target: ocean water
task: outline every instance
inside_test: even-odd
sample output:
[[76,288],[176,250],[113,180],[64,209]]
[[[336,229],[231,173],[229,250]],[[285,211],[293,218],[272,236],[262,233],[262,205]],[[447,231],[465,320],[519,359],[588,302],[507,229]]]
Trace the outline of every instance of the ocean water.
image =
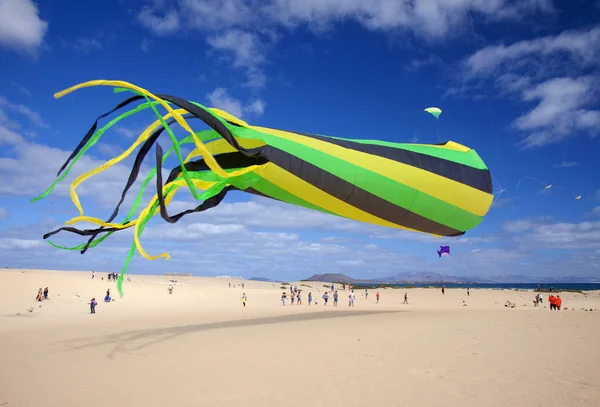
[[[487,289],[492,289],[531,290],[537,290],[538,284],[522,283],[492,283],[488,284],[484,283],[443,283],[446,289],[459,288],[469,288],[474,289],[478,288]],[[539,286],[542,291],[557,290],[561,290],[565,291],[570,290],[581,291],[600,290],[600,283],[540,283]],[[384,284],[385,285],[399,287],[437,287],[441,288],[442,283],[429,283],[413,284],[409,283],[395,284]],[[373,287],[379,285],[375,283],[357,283],[356,286]]]

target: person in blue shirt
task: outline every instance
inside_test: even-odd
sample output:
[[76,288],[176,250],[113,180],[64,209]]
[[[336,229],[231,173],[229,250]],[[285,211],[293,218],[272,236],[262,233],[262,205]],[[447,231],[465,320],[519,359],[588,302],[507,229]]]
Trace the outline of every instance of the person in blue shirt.
[[95,299],[96,298],[92,298],[90,304],[89,302],[90,307],[90,311],[93,315],[95,312],[95,310],[97,303]]

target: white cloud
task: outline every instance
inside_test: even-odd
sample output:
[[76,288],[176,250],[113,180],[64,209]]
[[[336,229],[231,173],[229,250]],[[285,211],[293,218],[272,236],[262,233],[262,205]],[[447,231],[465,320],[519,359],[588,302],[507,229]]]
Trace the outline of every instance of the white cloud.
[[237,117],[241,118],[243,113],[242,112],[242,108],[241,101],[232,97],[228,94],[227,90],[223,88],[216,88],[210,94],[206,94],[211,106],[211,107],[215,107],[223,110]]
[[184,20],[196,29],[212,31],[233,28],[246,28],[254,26],[259,22],[262,27],[273,26],[294,27],[305,25],[315,29],[323,29],[335,23],[347,20],[354,20],[371,30],[385,30],[401,28],[412,30],[426,37],[440,38],[451,34],[452,29],[465,23],[469,11],[481,14],[492,20],[520,20],[528,15],[541,12],[545,13],[553,11],[552,0],[523,0],[516,2],[509,0],[455,0],[451,2],[440,0],[373,0],[368,2],[354,0],[179,0],[175,8],[166,8],[163,2],[156,2],[151,6],[144,7],[142,12],[148,23],[159,25],[164,21],[174,20],[173,15],[177,15],[179,20]]
[[406,71],[411,72],[416,72],[426,67],[434,65],[439,65],[443,63],[443,60],[439,56],[435,55],[431,55],[426,58],[422,59],[414,59],[409,62],[405,68]]
[[339,263],[343,265],[352,266],[356,267],[363,266],[366,264],[363,260],[338,260],[338,264]]
[[7,250],[27,250],[43,246],[44,242],[37,240],[33,240],[6,238],[0,238],[0,249]]
[[510,233],[520,233],[529,230],[533,227],[534,223],[532,221],[528,220],[518,220],[514,221],[510,221],[505,223],[504,226],[504,230]]
[[15,82],[11,82],[14,87],[22,93],[28,96],[32,95],[31,94],[31,92],[25,87]]
[[592,211],[593,214],[596,215],[600,216],[600,206],[595,206]]
[[0,145],[8,146],[13,145],[14,145],[23,141],[23,139],[21,136],[7,128],[3,126],[0,126]]
[[370,233],[370,237],[374,239],[392,239],[407,240],[425,243],[429,243],[433,245],[442,245],[450,243],[453,245],[473,245],[481,243],[489,243],[493,242],[497,239],[492,236],[483,237],[477,236],[466,236],[447,238],[442,237],[440,238],[426,234],[393,229],[389,229],[381,227],[372,227]]
[[145,38],[142,41],[140,46],[142,51],[145,52],[149,52],[150,48],[151,41]]
[[549,80],[523,92],[523,100],[528,101],[539,101],[534,109],[516,119],[514,124],[517,129],[525,131],[533,131],[519,143],[525,147],[537,147],[561,141],[566,138],[574,136],[582,132],[588,132],[596,134],[600,125],[600,110],[589,110],[584,107],[594,102],[597,96],[598,79],[593,77],[581,77],[579,78],[556,78]]
[[[0,158],[0,175],[4,181],[0,184],[0,196],[17,196],[31,198],[40,194],[55,181],[58,169],[67,158],[70,152],[33,142],[27,141],[20,135],[0,125],[0,144],[3,148]],[[115,206],[130,170],[125,164],[120,163],[96,176],[92,179],[80,185],[77,191],[82,198],[82,203],[86,209],[86,197],[95,199],[104,206],[111,208]],[[85,154],[74,166],[71,172],[53,191],[53,196],[69,197],[69,186],[75,177],[88,170],[101,166],[106,161],[97,159]],[[139,185],[140,181],[133,186]]]
[[355,20],[371,30],[386,30],[402,28],[412,30],[417,34],[429,38],[443,38],[452,34],[452,29],[466,22],[467,13],[470,11],[483,14],[490,19],[521,19],[526,14],[551,10],[550,1],[529,1],[513,2],[502,0],[487,1],[469,0],[455,0],[451,2],[439,0],[375,0],[368,2],[356,0],[275,0],[266,2],[264,9],[271,19],[283,25],[292,27],[303,24],[318,28],[326,27],[333,23],[345,20]]
[[102,153],[112,158],[113,157],[117,156],[122,153],[124,149],[117,145],[109,144],[102,142],[98,142],[95,147]]
[[16,121],[9,119],[9,118],[5,111],[0,108],[0,124],[6,129],[17,129],[21,126]]
[[180,22],[179,15],[176,10],[172,9],[169,10],[162,15],[157,15],[152,7],[145,6],[137,16],[138,21],[147,28],[157,35],[161,36],[170,34],[176,32],[180,27]]
[[536,223],[528,221],[520,221],[512,223],[512,229],[505,224],[505,229],[521,234],[513,238],[521,247],[570,250],[595,249],[600,247],[600,221],[593,222],[568,223],[564,222],[551,224],[545,223]]
[[210,103],[211,107],[219,108],[241,119],[246,114],[260,115],[264,114],[265,104],[262,100],[258,99],[244,106],[241,101],[231,96],[225,88],[215,88],[211,93],[206,95]]
[[266,83],[266,77],[260,67],[264,62],[264,44],[260,39],[257,34],[235,28],[220,34],[207,37],[207,43],[213,48],[229,55],[233,62],[233,67],[246,69],[247,75],[247,85],[253,87],[263,87]]
[[257,99],[245,107],[245,112],[250,113],[258,115],[263,115],[266,104],[261,99]]
[[405,30],[429,40],[445,40],[461,31],[456,29],[467,25],[469,12],[484,15],[487,20],[520,20],[529,15],[541,12],[546,13],[553,10],[550,0],[521,0],[517,2],[510,0],[454,0],[450,2],[441,0],[374,0],[367,2],[359,0],[179,0],[171,7],[160,1],[144,7],[138,15],[138,20],[157,35],[167,35],[187,27],[207,33],[209,45],[231,56],[235,67],[245,69],[248,78],[247,85],[255,87],[265,86],[266,77],[261,67],[266,61],[266,55],[271,45],[278,40],[279,32],[305,26],[318,33],[344,21],[355,21],[370,30],[383,31]]
[[484,48],[469,57],[466,61],[466,66],[472,75],[492,75],[495,71],[512,63],[518,63],[522,65],[533,62],[531,56],[550,57],[560,54],[564,60],[566,52],[575,63],[589,65],[597,65],[600,57],[600,27],[595,27],[589,30],[565,31],[556,36],[549,36],[528,40],[519,41],[509,45],[497,45]]
[[50,125],[41,118],[40,114],[32,110],[28,107],[24,105],[20,104],[15,104],[10,102],[4,97],[0,96],[0,105],[14,112],[16,112],[26,117],[30,122],[39,127],[44,128],[50,128]]
[[501,93],[503,96],[510,95],[515,93],[519,94],[521,92],[525,89],[531,87],[531,83],[532,79],[528,77],[517,74],[510,73],[506,73],[497,77],[495,81],[495,85],[499,88]]
[[40,19],[37,4],[31,0],[0,0],[0,46],[12,49],[18,52],[27,54],[37,57],[38,52],[48,29],[48,23]]
[[235,224],[219,224],[197,223],[192,223],[187,225],[177,225],[165,224],[151,229],[143,235],[146,238],[153,238],[161,240],[168,240],[179,241],[183,240],[198,241],[202,239],[225,235],[233,235],[247,232],[243,225]]
[[103,46],[99,38],[89,37],[81,37],[74,40],[75,41],[65,43],[65,45],[70,47],[79,52],[84,53],[88,53],[94,51],[98,51],[103,50]]
[[185,17],[192,27],[202,30],[220,30],[238,26],[247,26],[256,22],[256,11],[260,9],[260,5],[257,1],[239,0],[180,0],[179,13]]
[[577,166],[580,163],[573,161],[562,161],[561,163],[553,165],[555,166],[553,167],[562,168],[569,168]]
[[467,81],[480,81],[484,78],[495,78],[494,84],[502,96],[516,96],[523,102],[535,105],[531,110],[515,119],[513,125],[524,137],[517,143],[524,148],[533,148],[560,142],[567,138],[582,135],[597,136],[600,120],[600,110],[597,110],[599,76],[595,74],[582,75],[582,72],[591,71],[600,66],[600,25],[590,29],[565,31],[557,35],[519,41],[509,45],[496,45],[485,47],[464,60]]
[[[192,215],[195,222],[221,224],[240,224],[247,228],[258,228],[288,230],[293,229],[315,229],[364,232],[378,227],[353,221],[343,218],[315,211],[257,196],[252,201],[231,203],[222,203],[209,211]],[[178,201],[173,201],[169,210],[175,213],[197,206],[196,202]]]

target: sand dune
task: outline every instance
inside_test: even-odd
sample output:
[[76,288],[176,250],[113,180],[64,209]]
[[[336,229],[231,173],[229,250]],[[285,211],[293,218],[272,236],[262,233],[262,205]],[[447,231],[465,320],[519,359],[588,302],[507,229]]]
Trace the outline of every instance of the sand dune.
[[[554,312],[544,307],[532,308],[533,293],[527,292],[473,289],[469,297],[464,290],[449,289],[444,296],[438,289],[381,290],[381,303],[376,303],[373,289],[366,300],[362,291],[357,290],[355,308],[347,307],[347,292],[341,291],[339,307],[322,304],[323,283],[295,283],[320,301],[318,305],[280,305],[280,284],[245,281],[245,288],[227,286],[242,280],[189,277],[134,276],[125,286],[125,297],[118,298],[115,283],[99,272],[93,281],[89,272],[74,272],[1,270],[0,275],[0,350],[2,365],[0,372],[0,405],[15,406],[186,406],[401,406],[591,406],[600,405],[600,293],[563,293],[565,311]],[[49,286],[51,299],[40,303],[33,301],[38,289]],[[98,301],[97,313],[91,316],[87,303],[94,296]],[[108,287],[116,297],[114,303],[101,302]],[[168,279],[178,279],[172,295],[167,294]],[[249,299],[244,309],[240,298],[244,291]],[[507,299],[518,305],[511,309],[503,307]],[[409,304],[402,304],[404,292],[408,292]]]

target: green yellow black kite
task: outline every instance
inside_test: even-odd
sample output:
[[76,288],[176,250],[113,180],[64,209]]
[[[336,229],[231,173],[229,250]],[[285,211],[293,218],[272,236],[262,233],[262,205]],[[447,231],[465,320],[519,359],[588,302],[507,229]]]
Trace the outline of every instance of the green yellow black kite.
[[[134,95],[98,118],[87,134],[60,169],[56,182],[34,201],[43,198],[66,176],[73,165],[108,129],[122,119],[150,107],[159,119],[148,127],[126,151],[97,168],[78,177],[71,186],[71,198],[81,214],[66,224],[88,221],[98,225],[97,229],[78,229],[71,226],[64,227],[45,235],[44,239],[63,230],[90,237],[87,243],[71,248],[54,245],[59,248],[86,251],[119,230],[135,227],[134,240],[124,271],[136,249],[147,259],[168,258],[167,253],[156,256],[147,255],[138,240],[149,218],[159,213],[166,222],[174,223],[187,214],[203,211],[218,205],[229,190],[240,190],[350,219],[388,227],[426,233],[438,236],[459,236],[478,225],[489,210],[494,198],[490,171],[475,150],[450,141],[440,145],[408,144],[369,140],[350,139],[253,126],[223,111],[169,95],[155,95],[146,90],[122,81],[96,80],[77,85],[56,94],[56,99],[79,88],[95,86],[114,86],[119,91],[132,91]],[[75,190],[83,181],[121,161],[132,153],[140,145],[139,150],[121,199],[108,221],[85,216]],[[156,149],[156,168],[147,176],[127,217],[122,222],[114,222],[125,196],[138,176],[142,164],[154,144]],[[187,186],[200,203],[198,207],[170,216],[167,209],[178,188]],[[155,176],[157,193],[137,218],[133,219],[140,206],[144,189]],[[142,103],[98,129],[98,120],[128,105],[138,101]],[[163,185],[162,164],[173,151],[177,154],[180,164],[171,171]],[[173,141],[173,147],[165,153],[156,141],[165,129]],[[186,121],[190,118],[200,119],[209,126],[209,130],[195,132]],[[190,134],[179,141],[169,128],[172,123],[177,123]],[[195,149],[184,159],[179,148],[185,144],[195,144]],[[157,111],[160,106],[168,113],[163,116]]]

